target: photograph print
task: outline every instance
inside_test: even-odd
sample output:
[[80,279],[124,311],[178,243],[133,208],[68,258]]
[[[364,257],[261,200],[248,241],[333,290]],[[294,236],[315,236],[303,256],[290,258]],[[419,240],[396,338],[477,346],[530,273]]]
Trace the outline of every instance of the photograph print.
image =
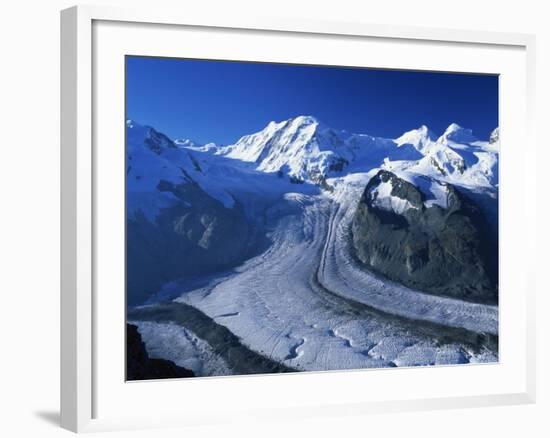
[[125,56],[126,355],[126,380],[137,380],[421,366],[467,366],[498,361],[498,260],[499,128],[498,75],[396,70],[352,67]]

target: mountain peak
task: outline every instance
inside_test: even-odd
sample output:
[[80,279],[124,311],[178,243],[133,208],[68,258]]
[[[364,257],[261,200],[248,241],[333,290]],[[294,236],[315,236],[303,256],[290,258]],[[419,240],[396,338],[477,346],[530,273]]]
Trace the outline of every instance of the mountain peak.
[[415,129],[410,130],[406,132],[400,137],[399,138],[406,136],[410,136],[414,134],[418,136],[420,135],[425,137],[429,137],[433,138],[434,136],[433,132],[425,125],[424,124]]
[[186,138],[180,138],[182,139],[178,139],[174,140],[175,145],[178,147],[199,147],[204,146],[190,139]]
[[294,125],[304,125],[321,124],[319,120],[314,116],[310,115],[300,115],[293,118],[289,119],[289,122]]
[[429,133],[431,132],[427,126],[423,124],[424,125],[421,125],[418,129],[417,127],[417,131],[428,134]]
[[396,139],[394,140],[397,145],[400,146],[407,144],[414,146],[418,150],[423,150],[427,144],[435,139],[435,136],[431,130],[425,125],[421,125],[419,128],[411,130],[406,132]]
[[[271,121],[260,131],[255,134],[264,135],[270,137],[280,130],[286,130],[297,131],[305,128],[312,127],[313,130],[317,130],[318,127],[326,128],[327,127],[314,116],[310,115],[299,115],[280,122],[275,121]],[[250,135],[244,137],[236,143],[239,143],[242,139],[250,137]]]
[[127,119],[126,122],[126,127],[131,129],[135,127],[141,127],[141,125],[133,120],[131,119]]
[[460,125],[454,122],[447,127],[444,133],[444,134],[448,134],[454,132],[456,132],[463,129]]
[[490,136],[489,143],[492,144],[498,143],[500,138],[499,129],[499,127],[497,127],[491,132]]
[[451,123],[447,128],[443,134],[438,140],[439,142],[444,143],[448,141],[452,141],[458,143],[471,143],[477,141],[477,138],[473,134],[472,130],[461,127],[458,123]]
[[130,119],[126,119],[126,123],[127,141],[134,144],[141,143],[145,144],[152,151],[157,154],[161,154],[164,149],[172,149],[177,147],[175,143],[169,137],[150,126],[146,125],[142,125]]

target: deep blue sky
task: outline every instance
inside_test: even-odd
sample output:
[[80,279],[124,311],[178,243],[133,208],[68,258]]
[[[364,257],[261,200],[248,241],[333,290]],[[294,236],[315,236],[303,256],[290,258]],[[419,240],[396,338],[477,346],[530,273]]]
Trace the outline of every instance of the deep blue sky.
[[151,126],[173,138],[189,138],[202,143],[213,141],[219,144],[234,143],[240,136],[262,130],[270,120],[280,121],[299,115],[313,115],[334,129],[345,129],[351,132],[394,138],[409,130],[426,123],[438,136],[452,121],[471,129],[478,138],[487,139],[490,131],[498,125],[498,80],[497,76],[435,73],[351,68],[174,59],[131,56],[126,58],[127,118]]

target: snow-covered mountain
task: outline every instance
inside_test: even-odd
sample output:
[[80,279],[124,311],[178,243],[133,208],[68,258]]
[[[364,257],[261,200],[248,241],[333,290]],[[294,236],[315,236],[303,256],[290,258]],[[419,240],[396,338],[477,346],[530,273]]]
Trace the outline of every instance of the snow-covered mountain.
[[[127,280],[128,302],[132,304],[143,302],[155,291],[168,281],[184,276],[204,274],[229,267],[239,263],[250,254],[255,243],[255,230],[246,216],[242,204],[238,205],[228,189],[232,180],[241,184],[246,181],[245,174],[220,165],[212,160],[205,161],[189,147],[181,147],[166,136],[152,128],[129,120],[126,125],[127,181],[126,187],[127,231],[126,235],[128,276]],[[220,173],[226,178],[219,178]]]
[[389,163],[384,167],[388,170],[430,176],[434,178],[471,189],[482,188],[494,188],[498,186],[498,158],[499,150],[498,127],[493,133],[490,142],[478,140],[469,129],[463,128],[453,122],[437,140],[434,135],[427,127],[423,126],[416,130],[410,131],[395,140],[397,144],[404,145],[409,144],[422,153],[423,157],[415,162]]
[[400,148],[393,140],[378,138],[363,134],[354,134],[328,127],[313,116],[301,116],[280,122],[270,122],[262,131],[241,137],[235,144],[219,149],[218,153],[234,159],[255,163],[258,171],[273,172],[283,171],[295,180],[316,183],[329,176],[347,173],[354,169],[366,169],[380,166],[386,158],[393,160],[412,160],[421,158],[421,154],[408,144]]
[[[493,282],[491,261],[498,269],[498,252],[493,244],[498,227],[484,221],[489,211],[497,212],[499,135],[497,128],[487,142],[477,139],[471,131],[452,123],[440,136],[424,125],[393,140],[332,129],[309,115],[270,123],[261,131],[242,137],[233,145],[198,144],[189,139],[173,140],[153,128],[127,121],[127,293],[129,306],[152,303],[178,298],[173,311],[203,312],[199,323],[185,328],[194,318],[176,317],[192,340],[197,327],[205,333],[225,327],[248,349],[297,370],[317,370],[498,361],[498,307],[494,305],[499,288]],[[163,332],[161,341],[154,342],[179,355],[183,347]],[[225,337],[221,345],[209,334],[212,350],[221,355],[227,352]],[[166,321],[166,307],[161,307],[159,320]],[[235,354],[224,357],[235,366]],[[244,373],[241,368],[232,368],[231,373]],[[246,372],[267,372],[251,367]],[[176,361],[164,351],[160,356]],[[353,300],[365,306],[349,306]]]
[[142,125],[129,119],[126,126],[127,134],[127,208],[130,216],[138,211],[144,214],[152,222],[161,209],[175,205],[182,200],[175,197],[173,193],[159,188],[160,181],[176,184],[198,184],[205,193],[219,201],[227,208],[232,208],[234,204],[234,199],[212,176],[216,174],[216,169],[211,169],[212,165],[204,162],[199,163],[199,156],[195,156],[194,148],[200,150],[205,147],[190,141],[184,142],[176,142],[151,127]]
[[487,141],[478,140],[470,130],[453,123],[438,137],[426,126],[406,132],[394,140],[332,129],[312,116],[300,116],[280,122],[270,122],[262,131],[241,137],[234,145],[218,146],[213,143],[202,145],[188,139],[174,141],[151,127],[141,125],[130,119],[127,123],[127,154],[128,204],[129,214],[139,211],[152,221],[161,209],[182,202],[169,191],[161,191],[158,187],[161,180],[176,184],[186,183],[198,185],[203,191],[227,208],[232,208],[237,198],[244,204],[252,205],[251,200],[298,190],[293,183],[304,183],[302,191],[311,186],[331,188],[329,181],[353,174],[373,173],[378,169],[388,170],[424,190],[427,199],[439,199],[441,195],[439,188],[448,183],[495,198],[498,185],[499,132],[497,127]]
[[295,180],[316,183],[328,177],[366,171],[380,167],[397,172],[423,175],[470,188],[483,187],[496,187],[498,183],[497,161],[498,157],[498,130],[490,142],[478,140],[471,131],[453,122],[439,138],[425,126],[407,132],[396,139],[388,139],[362,134],[355,134],[330,128],[312,116],[300,116],[280,122],[270,122],[262,131],[241,137],[235,144],[215,149],[216,153],[234,159],[255,164],[257,170],[265,172],[283,172]]

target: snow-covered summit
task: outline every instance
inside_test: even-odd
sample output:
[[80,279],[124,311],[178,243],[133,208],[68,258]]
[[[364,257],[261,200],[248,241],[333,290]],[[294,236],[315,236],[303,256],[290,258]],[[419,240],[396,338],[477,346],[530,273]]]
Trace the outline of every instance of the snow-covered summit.
[[451,123],[440,138],[439,137],[438,142],[445,143],[451,141],[457,143],[464,144],[473,143],[479,140],[473,135],[472,129],[467,129],[462,127],[456,123]]
[[153,220],[161,209],[176,205],[179,201],[171,192],[160,190],[159,186],[168,184],[176,186],[182,184],[197,185],[207,194],[220,202],[227,208],[233,208],[235,199],[225,190],[224,184],[215,179],[216,173],[222,172],[215,166],[199,161],[192,147],[179,146],[167,136],[151,127],[140,124],[129,119],[126,124],[126,146],[127,166],[126,170],[127,186],[127,206],[129,217],[139,212],[145,215],[149,220]]
[[428,145],[436,139],[435,134],[425,125],[421,125],[418,129],[414,129],[406,132],[395,140],[396,144],[400,146],[404,145],[409,144],[413,146],[421,152],[425,150]]
[[225,149],[225,154],[229,157],[252,162],[261,162],[270,156],[284,152],[292,154],[298,153],[302,147],[307,147],[323,131],[328,129],[313,116],[299,116],[280,122],[271,121],[265,128],[258,132],[241,137],[235,144],[230,146]]
[[191,148],[202,147],[203,145],[196,142],[190,139],[184,138],[186,139],[178,139],[174,140],[174,142],[177,147],[184,148]]
[[409,145],[400,148],[392,140],[374,137],[364,134],[351,134],[343,130],[336,130],[326,125],[313,116],[305,115],[278,122],[271,122],[261,131],[241,138],[233,145],[220,149],[219,153],[233,159],[256,163],[258,170],[266,172],[277,172],[284,169],[290,177],[300,181],[319,182],[330,175],[348,171],[357,166],[371,168],[381,165],[385,158],[396,159],[418,159],[421,155]]
[[158,154],[167,149],[175,149],[176,147],[175,143],[166,135],[156,130],[152,127],[140,124],[132,120],[126,120],[127,143],[127,147],[133,147],[134,144],[143,142],[153,153]]
[[[234,205],[233,194],[240,190],[253,191],[260,187],[273,185],[273,193],[286,189],[283,184],[306,183],[330,189],[332,179],[354,174],[370,174],[378,169],[388,170],[409,181],[416,180],[417,176],[427,177],[431,181],[454,184],[470,189],[494,190],[498,185],[498,127],[491,136],[491,142],[477,140],[469,130],[452,123],[439,138],[425,125],[405,133],[393,140],[364,134],[355,134],[329,127],[314,116],[304,115],[277,122],[272,120],[261,131],[241,137],[234,145],[218,146],[213,143],[201,145],[189,139],[172,140],[154,128],[127,120],[128,190],[135,193],[132,199],[142,210],[154,213],[162,206],[146,207],[147,203],[152,202],[160,179],[176,184],[186,182],[199,184],[203,190],[229,208]],[[167,193],[164,205],[169,205],[170,198]]]
[[301,115],[288,119],[289,120],[287,121],[296,126],[307,126],[312,125],[321,126],[321,127],[325,126],[318,118],[312,115]]
[[437,137],[426,125],[406,132],[394,140],[363,134],[355,134],[329,127],[314,116],[304,115],[278,122],[272,121],[261,131],[241,137],[235,144],[217,149],[216,153],[234,159],[255,164],[257,170],[264,172],[283,172],[295,180],[318,183],[329,177],[358,172],[363,172],[380,167],[432,176],[447,182],[472,187],[490,187],[498,184],[496,168],[498,150],[487,142],[479,141],[470,129],[464,128],[456,123],[451,123],[441,136]]
[[400,163],[394,163],[387,170],[399,170],[417,174],[431,176],[439,180],[473,189],[482,188],[495,188],[498,184],[498,146],[486,141],[482,141],[475,137],[471,129],[464,128],[456,123],[451,123],[440,137],[436,138],[427,128],[423,127],[406,133],[395,140],[398,144],[409,143],[422,153],[423,157],[416,162]]
[[500,140],[500,133],[499,126],[492,131],[490,135],[489,142],[492,146],[493,145],[499,144]]

